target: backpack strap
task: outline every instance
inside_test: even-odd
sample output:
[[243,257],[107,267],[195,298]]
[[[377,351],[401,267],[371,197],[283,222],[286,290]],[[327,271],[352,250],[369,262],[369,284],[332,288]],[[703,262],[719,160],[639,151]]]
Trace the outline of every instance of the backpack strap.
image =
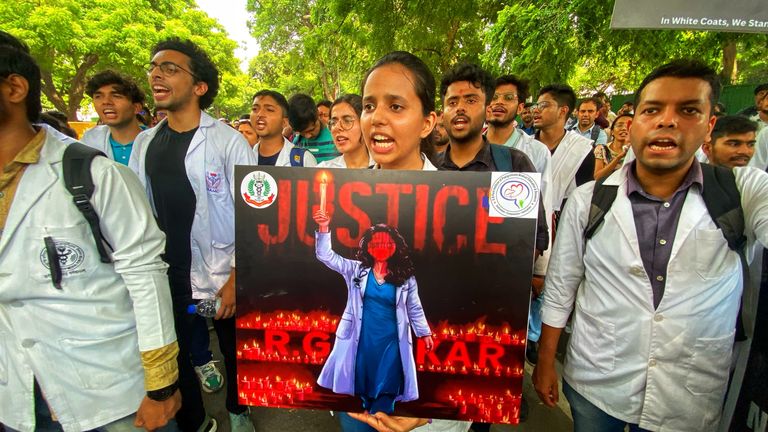
[[599,125],[595,124],[594,124],[592,129],[591,132],[591,138],[593,146],[597,145],[597,143],[596,142],[602,129],[601,129]]
[[618,185],[605,185],[604,182],[609,177],[603,177],[595,182],[591,203],[587,225],[584,231],[584,235],[585,239],[590,239],[594,234],[602,223],[606,214],[611,207],[617,195]]
[[496,171],[505,172],[511,172],[513,168],[512,163],[512,155],[510,151],[507,147],[500,145],[494,144],[490,144],[491,154],[492,159],[496,167]]
[[[744,233],[745,226],[744,215],[741,203],[740,193],[736,185],[735,176],[732,170],[707,164],[701,164],[704,183],[702,196],[706,207],[715,224],[721,231],[727,242],[729,248],[739,254],[742,270],[743,291],[747,291],[751,282],[748,262],[746,256],[746,249],[747,239]],[[738,319],[736,340],[743,340],[747,337],[752,337],[753,329],[753,318],[744,309],[744,303],[742,298],[742,308]]]
[[290,166],[297,167],[304,167],[304,156],[307,150],[304,148],[296,147],[291,148],[289,157],[290,161]]
[[66,147],[63,157],[63,177],[66,188],[73,197],[74,204],[83,215],[89,225],[102,263],[111,263],[112,259],[105,246],[106,241],[101,230],[98,216],[89,199],[94,191],[94,185],[90,169],[93,158],[100,156],[107,157],[101,152],[76,141]]

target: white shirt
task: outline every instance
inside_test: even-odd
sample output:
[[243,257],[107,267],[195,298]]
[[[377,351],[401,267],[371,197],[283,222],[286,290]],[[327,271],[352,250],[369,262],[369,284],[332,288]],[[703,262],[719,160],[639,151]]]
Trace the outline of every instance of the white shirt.
[[[338,156],[338,157],[322,162],[317,165],[320,168],[347,168],[346,162],[343,155]],[[369,153],[369,162],[366,168],[371,167],[375,165],[375,162]]]
[[765,170],[768,169],[768,128],[764,128],[758,135],[756,141],[754,154],[748,166],[752,166],[761,170]]
[[[610,415],[649,430],[690,431],[714,430],[717,424],[728,379],[736,318],[739,310],[743,282],[738,254],[728,248],[725,238],[710,217],[697,185],[689,190],[680,215],[668,268],[664,297],[654,311],[652,291],[638,248],[638,241],[631,204],[626,194],[626,174],[629,167],[624,167],[606,179],[606,184],[618,186],[617,196],[598,231],[584,246],[584,238],[594,182],[579,187],[571,196],[562,216],[545,282],[542,321],[551,327],[562,328],[573,311],[573,332],[568,348],[563,377],[579,394]],[[749,168],[735,168],[736,182],[741,195],[747,237],[768,245],[768,174]]]

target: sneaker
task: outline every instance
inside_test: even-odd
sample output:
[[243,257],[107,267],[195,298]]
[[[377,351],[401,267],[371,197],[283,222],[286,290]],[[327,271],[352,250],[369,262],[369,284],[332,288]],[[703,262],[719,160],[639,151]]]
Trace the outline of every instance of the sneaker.
[[198,432],[216,432],[217,430],[217,424],[216,420],[212,417],[208,416],[206,416],[206,421],[201,426],[198,430]]
[[195,366],[194,368],[201,383],[202,390],[207,393],[212,393],[221,389],[225,383],[222,375],[217,368],[213,360],[201,366]]
[[526,359],[530,364],[535,366],[537,364],[538,356],[538,343],[529,340],[526,348],[525,355]]
[[246,409],[246,411],[240,414],[229,413],[230,424],[230,428],[232,432],[255,432],[255,428],[249,415],[250,411]]

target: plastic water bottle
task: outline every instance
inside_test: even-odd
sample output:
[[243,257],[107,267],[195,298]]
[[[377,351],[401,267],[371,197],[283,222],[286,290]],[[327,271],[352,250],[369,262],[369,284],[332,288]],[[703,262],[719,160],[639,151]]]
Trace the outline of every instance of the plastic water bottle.
[[204,317],[209,318],[213,318],[216,314],[221,305],[221,298],[216,298],[214,299],[210,299],[200,300],[197,304],[193,304],[188,306],[187,311],[190,315],[196,313]]

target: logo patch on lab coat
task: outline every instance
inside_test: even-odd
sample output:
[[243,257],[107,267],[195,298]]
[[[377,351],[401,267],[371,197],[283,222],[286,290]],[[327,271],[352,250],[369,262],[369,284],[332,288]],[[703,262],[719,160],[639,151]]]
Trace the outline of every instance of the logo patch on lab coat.
[[[85,269],[80,268],[85,260],[85,251],[79,246],[70,242],[57,240],[55,243],[56,251],[58,255],[60,266],[63,276],[81,273],[85,271]],[[50,269],[50,265],[47,253],[45,248],[42,248],[39,255],[40,262],[46,269]]]
[[222,177],[220,173],[214,172],[206,172],[206,187],[208,192],[219,193],[222,181]]

